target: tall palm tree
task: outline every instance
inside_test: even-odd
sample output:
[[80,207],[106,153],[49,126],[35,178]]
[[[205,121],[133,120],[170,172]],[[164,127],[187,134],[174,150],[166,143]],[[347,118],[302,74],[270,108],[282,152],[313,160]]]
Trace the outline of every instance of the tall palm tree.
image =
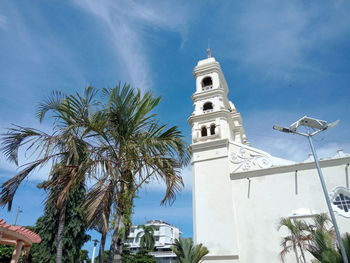
[[172,248],[172,251],[176,254],[177,258],[177,263],[200,263],[203,258],[203,257],[209,253],[209,250],[204,246],[202,244],[194,245],[193,240],[190,238],[181,238],[175,240],[175,244]]
[[54,205],[60,212],[59,221],[56,237],[57,246],[56,263],[62,263],[63,238],[66,210],[66,201],[70,191],[85,182],[85,176],[90,170],[89,147],[84,138],[85,134],[80,128],[79,122],[89,117],[88,113],[95,91],[90,87],[85,90],[85,95],[66,96],[59,92],[55,92],[40,105],[38,112],[38,118],[42,121],[50,110],[54,119],[53,132],[49,134],[36,129],[18,126],[14,126],[8,129],[7,133],[3,135],[2,151],[10,162],[14,162],[18,166],[18,156],[19,150],[24,150],[31,153],[35,160],[25,164],[23,169],[16,175],[1,186],[0,201],[0,205],[4,206],[7,205],[9,210],[11,209],[13,198],[21,182],[38,168],[48,165],[52,165],[48,180],[44,183],[43,187],[51,190],[47,200],[48,204]]
[[95,191],[87,202],[91,206],[90,217],[96,217],[108,202],[102,196],[108,196],[115,207],[113,224],[114,228],[108,261],[110,263],[119,263],[121,259],[121,254],[123,247],[123,241],[127,236],[130,230],[133,201],[138,191],[144,183],[153,179],[165,181],[166,191],[161,204],[174,201],[177,193],[184,186],[180,173],[180,168],[189,162],[189,155],[180,131],[175,127],[168,128],[160,123],[153,111],[160,101],[160,97],[155,97],[149,92],[141,94],[140,90],[135,90],[128,85],[118,85],[114,88],[102,90],[108,102],[103,106],[101,111],[96,112],[89,125],[89,130],[93,132],[98,139],[96,146],[95,156],[102,163],[104,175],[98,185],[94,186]]
[[137,233],[136,238],[140,240],[140,247],[145,249],[151,251],[154,249],[155,242],[154,231],[156,230],[155,226],[151,225],[141,225],[137,227],[139,228],[137,229],[141,229],[141,231]]
[[[127,236],[131,226],[131,218],[134,198],[144,183],[152,179],[165,181],[166,191],[161,204],[170,203],[175,200],[176,193],[181,190],[183,183],[180,173],[180,168],[189,162],[189,155],[180,131],[175,127],[168,128],[159,122],[152,110],[159,104],[161,98],[153,96],[149,91],[142,95],[140,90],[135,91],[129,85],[117,86],[113,89],[104,89],[104,93],[107,99],[107,103],[96,102],[94,98],[97,91],[90,87],[86,89],[84,97],[78,94],[67,96],[56,93],[40,106],[38,116],[42,121],[48,112],[52,112],[55,119],[53,133],[49,134],[35,129],[15,126],[4,135],[3,152],[9,160],[18,164],[18,150],[24,148],[37,154],[36,160],[30,163],[17,175],[2,185],[2,190],[0,194],[0,204],[7,205],[10,210],[13,198],[21,182],[32,172],[48,163],[53,164],[51,175],[56,174],[57,178],[51,180],[47,187],[61,186],[62,190],[55,196],[57,206],[63,210],[60,218],[61,226],[58,230],[58,240],[64,224],[65,201],[70,190],[88,177],[94,175],[98,178],[97,183],[93,186],[86,202],[90,208],[88,218],[100,218],[104,215],[114,219],[114,226],[108,262],[120,262],[123,240]],[[56,263],[62,262],[62,247],[58,241]],[[114,214],[110,216],[112,209]]]
[[306,260],[304,250],[308,244],[308,237],[304,231],[308,230],[308,226],[305,222],[298,220],[293,220],[289,218],[281,218],[278,226],[278,230],[283,227],[287,228],[290,234],[290,235],[282,238],[281,245],[283,249],[280,253],[280,257],[283,262],[287,253],[293,250],[296,258],[296,262],[299,263],[300,259],[298,253],[298,247],[301,254],[302,262],[306,263]]

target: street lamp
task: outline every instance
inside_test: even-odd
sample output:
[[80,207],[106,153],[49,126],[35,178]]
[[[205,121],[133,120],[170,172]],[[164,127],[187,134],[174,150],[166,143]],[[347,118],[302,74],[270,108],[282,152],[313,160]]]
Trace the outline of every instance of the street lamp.
[[[338,124],[339,120],[329,124],[325,121],[312,118],[305,116],[295,122],[287,128],[274,125],[273,128],[274,129],[282,132],[296,134],[309,138],[308,139],[310,146],[314,159],[324,194],[333,225],[336,233],[337,242],[340,249],[341,253],[344,263],[349,263],[347,257],[343,243],[341,237],[334,213],[331,204],[329,196],[320,165],[318,159],[317,154],[312,141],[312,136],[313,136]],[[300,132],[296,130],[301,126],[308,127],[308,132]]]
[[18,206],[16,215],[14,223],[15,226],[17,224],[18,216],[19,218],[19,213],[22,213],[23,211],[24,210],[20,210],[20,206]]
[[91,241],[95,242],[94,243],[94,245],[93,250],[91,263],[94,263],[95,257],[95,255],[96,247],[99,242],[99,240],[95,240],[97,239]]

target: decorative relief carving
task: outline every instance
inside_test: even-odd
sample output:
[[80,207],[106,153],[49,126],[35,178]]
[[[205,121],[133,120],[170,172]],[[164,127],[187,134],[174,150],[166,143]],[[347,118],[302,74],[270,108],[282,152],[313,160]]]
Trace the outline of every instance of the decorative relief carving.
[[232,172],[235,172],[239,170],[246,171],[248,171],[254,168],[268,168],[272,166],[272,161],[270,157],[262,154],[260,153],[252,152],[243,147],[241,147],[238,152],[235,152],[231,153],[230,161],[234,164],[236,164],[236,166]]

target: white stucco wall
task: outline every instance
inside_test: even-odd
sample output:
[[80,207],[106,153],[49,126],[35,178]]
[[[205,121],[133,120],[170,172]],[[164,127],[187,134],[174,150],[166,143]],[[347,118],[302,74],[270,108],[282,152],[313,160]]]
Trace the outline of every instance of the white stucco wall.
[[210,249],[210,254],[206,257],[211,261],[220,262],[224,263],[231,262],[233,258],[236,258],[238,249],[236,236],[237,230],[233,219],[236,217],[234,201],[232,197],[232,191],[231,182],[229,173],[227,145],[223,139],[217,147],[210,147],[202,149],[196,149],[193,158],[193,192],[194,204],[193,208],[194,216],[194,238],[196,243],[202,243]]
[[[249,172],[231,175],[232,181],[232,191],[235,202],[235,209],[237,216],[238,231],[237,233],[240,247],[239,254],[241,262],[253,263],[270,262],[280,262],[278,255],[281,250],[280,244],[281,237],[286,233],[282,231],[278,232],[277,229],[278,222],[281,217],[287,217],[300,208],[306,208],[319,213],[328,211],[316,169],[302,169],[305,164],[289,166],[289,172],[283,171],[282,173],[279,168],[261,170],[261,175],[255,176],[258,172]],[[334,165],[337,160],[337,166],[322,167],[329,192],[337,186],[345,186],[346,182],[345,173],[345,165],[350,162],[350,158],[345,158],[332,161]],[[350,232],[350,220],[340,216],[336,216],[341,232]],[[290,253],[287,262],[295,262],[294,254]],[[332,160],[323,162],[323,166],[331,165]],[[295,171],[298,170],[297,175],[297,184],[295,178]],[[250,179],[250,192],[248,198],[249,184]]]

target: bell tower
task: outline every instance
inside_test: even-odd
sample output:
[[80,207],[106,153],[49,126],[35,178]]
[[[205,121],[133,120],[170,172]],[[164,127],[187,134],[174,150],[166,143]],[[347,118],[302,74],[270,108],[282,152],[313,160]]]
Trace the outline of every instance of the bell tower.
[[192,127],[192,135],[193,143],[211,141],[221,139],[229,139],[239,143],[249,145],[242,126],[242,120],[233,103],[227,99],[228,89],[227,84],[219,63],[215,60],[214,56],[207,59],[199,61],[194,70],[194,74],[196,81],[196,91],[193,95],[192,98],[194,105],[194,110],[189,120],[189,122]]
[[210,254],[205,257],[205,262],[239,262],[239,256],[238,251],[239,247],[236,228],[236,217],[230,177],[230,141],[239,145],[249,145],[242,124],[242,120],[233,103],[228,100],[228,87],[219,63],[209,54],[207,59],[201,60],[194,69],[194,75],[196,82],[196,90],[192,97],[194,105],[194,110],[188,121],[192,128],[192,142],[191,147],[193,175],[193,203],[194,237],[196,243],[202,243],[209,248]]

